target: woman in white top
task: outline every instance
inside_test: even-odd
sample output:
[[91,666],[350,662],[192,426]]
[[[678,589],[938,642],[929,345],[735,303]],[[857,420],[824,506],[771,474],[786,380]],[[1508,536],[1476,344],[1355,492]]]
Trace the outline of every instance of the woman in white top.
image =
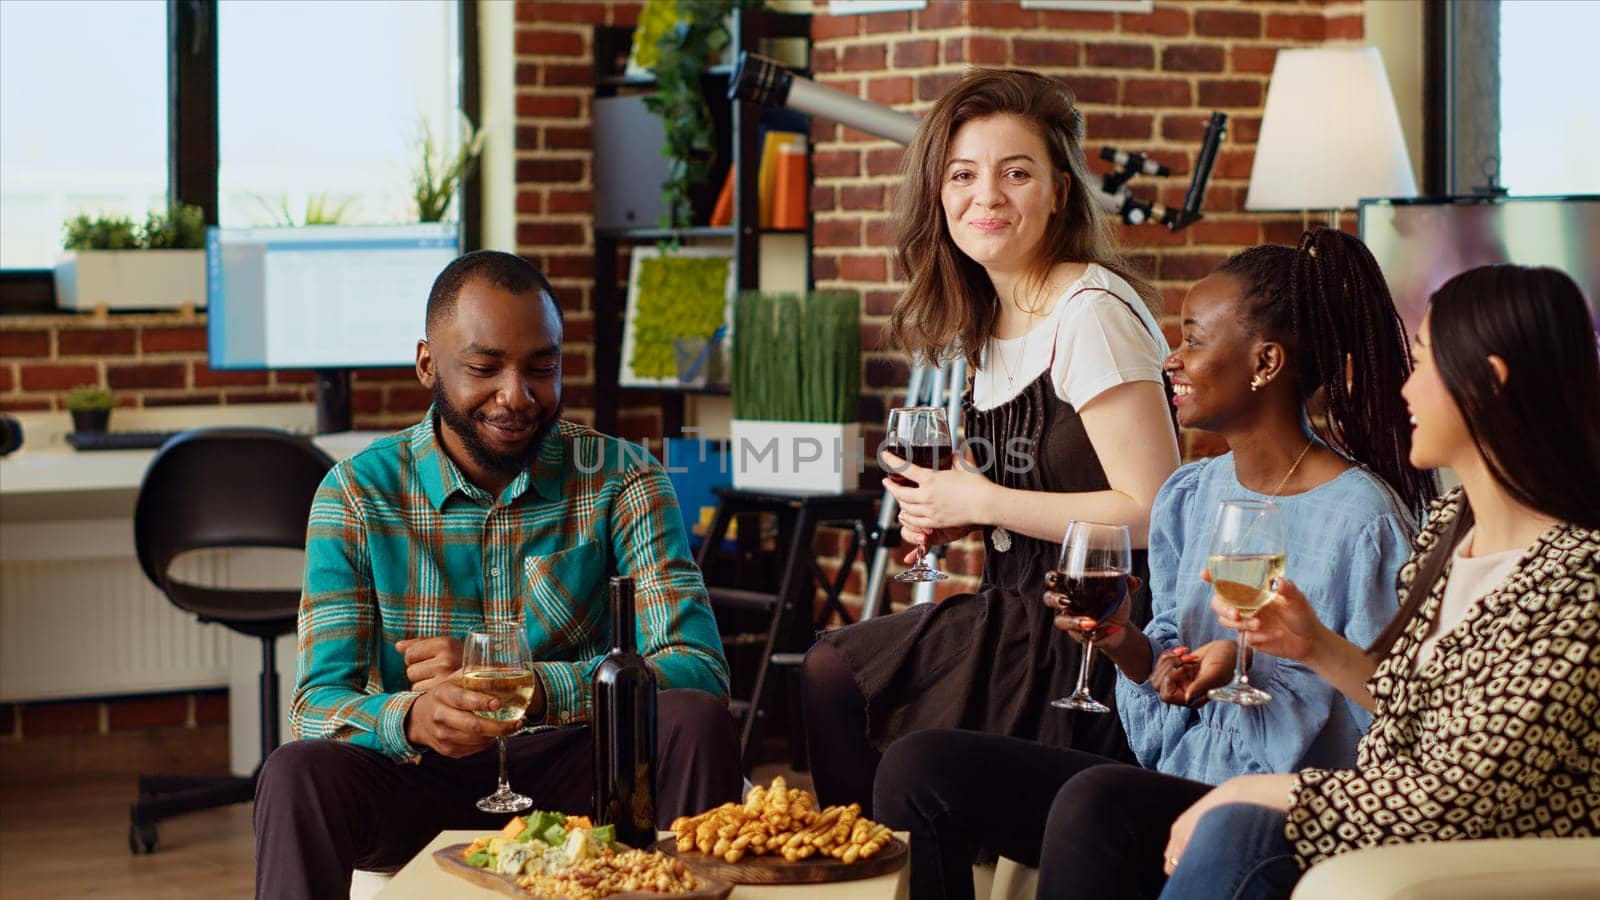
[[[885,484],[901,506],[900,519],[909,542],[948,543],[981,528],[986,549],[982,590],[830,632],[806,655],[802,692],[812,772],[824,803],[858,802],[870,810],[873,777],[883,748],[908,731],[949,726],[1029,738],[1122,759],[1131,757],[1116,716],[1076,716],[1048,708],[1047,701],[1070,691],[1082,649],[1056,628],[1040,597],[1067,522],[1075,519],[1126,524],[1142,561],[1151,504],[1180,459],[1161,366],[1168,349],[1150,309],[1158,294],[1123,266],[1083,157],[1081,118],[1062,83],[1027,71],[972,71],[929,111],[906,155],[897,212],[898,261],[910,284],[891,316],[891,339],[923,361],[963,355],[974,372],[963,421],[970,462],[936,474],[885,455],[884,462],[917,485]],[[1109,697],[1113,671],[1098,662],[1094,676],[1101,697]],[[1137,606],[1148,616],[1148,593]]]

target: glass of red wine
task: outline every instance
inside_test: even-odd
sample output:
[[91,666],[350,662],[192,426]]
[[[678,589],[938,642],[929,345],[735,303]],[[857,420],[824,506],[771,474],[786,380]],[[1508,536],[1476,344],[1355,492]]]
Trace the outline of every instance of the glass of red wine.
[[[1113,613],[1127,597],[1131,570],[1131,542],[1127,526],[1078,521],[1071,521],[1066,529],[1056,569],[1047,576],[1048,586],[1065,597],[1064,604],[1056,608],[1069,615],[1101,620]],[[1051,701],[1053,707],[1095,713],[1109,713],[1111,709],[1092,698],[1087,683],[1094,643],[1092,634],[1084,644],[1074,693]]]
[[[953,433],[944,407],[897,407],[889,412],[887,434],[882,449],[918,467],[933,470],[949,470],[954,464]],[[929,564],[926,544],[919,544],[919,555],[916,564],[893,577],[898,582],[934,582],[944,580],[949,577]],[[917,488],[917,483],[899,472],[891,471],[889,477],[898,484]]]

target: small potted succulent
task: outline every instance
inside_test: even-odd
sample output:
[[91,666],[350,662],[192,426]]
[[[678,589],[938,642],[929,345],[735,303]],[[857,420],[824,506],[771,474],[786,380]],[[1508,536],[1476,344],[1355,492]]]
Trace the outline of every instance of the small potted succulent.
[[111,389],[91,384],[83,384],[70,389],[65,400],[65,405],[71,415],[75,432],[103,432],[107,430],[110,413],[115,404],[115,398]]

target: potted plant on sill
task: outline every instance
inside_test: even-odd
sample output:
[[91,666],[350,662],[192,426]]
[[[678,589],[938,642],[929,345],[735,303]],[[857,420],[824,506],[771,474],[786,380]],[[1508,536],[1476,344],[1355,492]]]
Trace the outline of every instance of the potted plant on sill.
[[111,411],[115,404],[115,398],[111,389],[91,384],[83,384],[70,389],[65,400],[65,406],[71,415],[74,431],[82,433],[103,432],[107,430]]
[[840,493],[857,487],[863,456],[858,418],[860,387],[860,298],[851,291],[817,291],[803,298],[793,294],[769,295],[745,291],[735,301],[731,447],[734,486],[745,489],[772,489],[794,492]]
[[106,309],[154,309],[204,306],[206,298],[204,241],[206,225],[200,207],[179,203],[163,213],[151,211],[141,226],[124,216],[78,216],[65,223],[64,233],[65,253],[55,266],[54,279],[58,305],[65,310]]

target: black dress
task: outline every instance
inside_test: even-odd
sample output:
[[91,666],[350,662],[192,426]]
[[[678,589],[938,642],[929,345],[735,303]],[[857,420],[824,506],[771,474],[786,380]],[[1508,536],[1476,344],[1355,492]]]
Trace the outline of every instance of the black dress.
[[[1031,739],[1130,762],[1134,760],[1117,715],[1076,712],[1049,707],[1049,701],[1072,692],[1083,648],[1053,625],[1054,611],[1042,603],[1045,574],[1055,566],[1060,544],[1012,533],[1009,551],[995,550],[992,528],[986,527],[984,579],[979,591],[851,625],[822,635],[849,667],[866,702],[868,738],[880,751],[906,732],[934,728],[958,728]],[[1010,488],[1052,492],[1095,492],[1110,486],[1076,409],[1056,396],[1049,366],[1017,396],[988,411],[975,408],[969,388],[964,409],[966,438],[979,443],[975,461],[982,467],[986,448],[998,448],[998,464],[985,468],[990,479]],[[1098,653],[1092,664],[1090,683],[1097,700],[1114,706],[1115,666]],[[1005,467],[1007,440],[1027,439],[1038,465]],[[1141,629],[1151,615],[1149,590],[1143,587],[1133,602],[1133,624]],[[1134,573],[1148,583],[1145,551],[1134,552]]]

